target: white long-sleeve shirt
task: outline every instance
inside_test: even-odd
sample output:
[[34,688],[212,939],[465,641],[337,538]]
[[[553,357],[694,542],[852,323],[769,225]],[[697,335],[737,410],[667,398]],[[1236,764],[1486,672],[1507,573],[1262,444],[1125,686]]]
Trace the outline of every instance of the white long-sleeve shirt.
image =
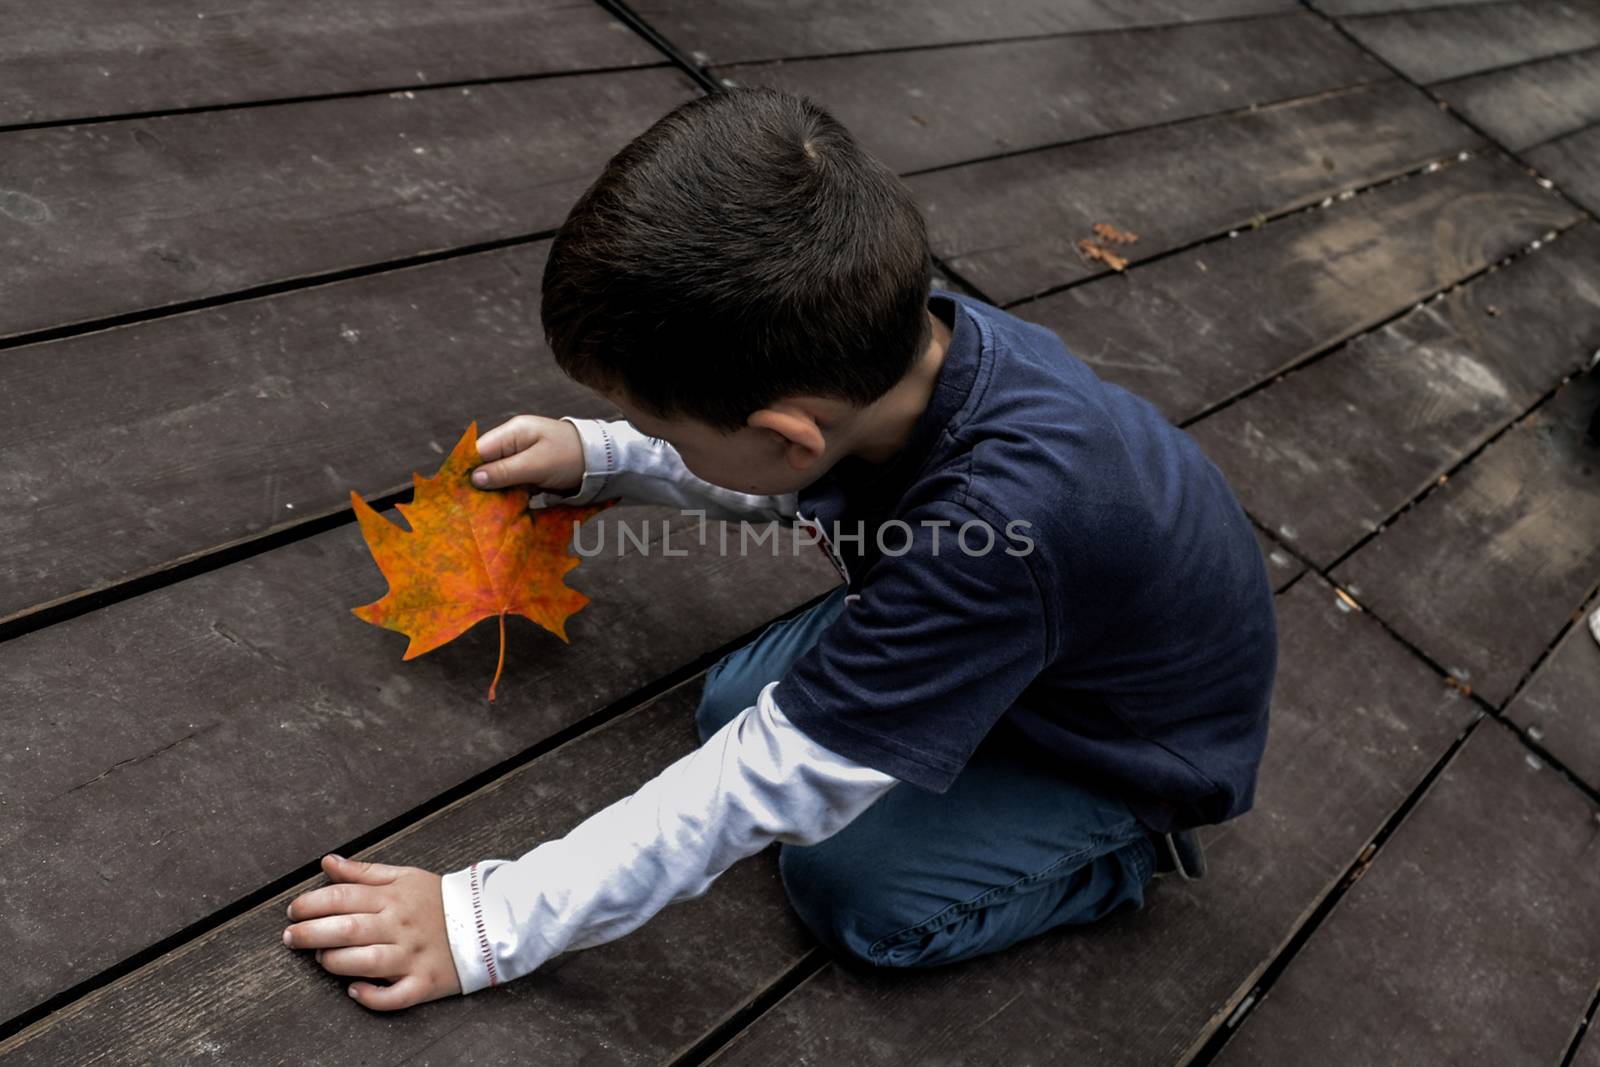
[[[588,817],[564,837],[542,843],[514,861],[492,858],[443,876],[443,898],[447,932],[463,994],[525,975],[562,951],[592,947],[631,932],[669,903],[700,896],[726,868],[775,841],[812,845],[838,832],[898,782],[892,776],[849,760],[816,743],[790,723],[773,698],[776,679],[765,686],[756,700],[699,748],[681,758],[629,796]],[[672,446],[644,435],[625,422],[568,419],[579,429],[587,470],[576,494],[534,498],[534,506],[615,498],[704,509],[709,516],[734,519],[796,521],[796,496],[756,496],[721,488],[691,475]]]

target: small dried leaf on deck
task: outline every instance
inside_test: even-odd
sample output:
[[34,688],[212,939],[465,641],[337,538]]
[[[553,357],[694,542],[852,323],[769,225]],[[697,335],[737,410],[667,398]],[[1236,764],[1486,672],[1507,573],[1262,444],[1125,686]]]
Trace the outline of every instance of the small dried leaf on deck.
[[1092,228],[1095,234],[1103,240],[1111,241],[1115,243],[1124,244],[1136,242],[1139,238],[1136,234],[1118,229],[1115,225],[1103,222],[1094,224]]
[[1112,269],[1120,272],[1125,270],[1128,260],[1089,239],[1079,239],[1078,246],[1080,253],[1088,259],[1103,262]]

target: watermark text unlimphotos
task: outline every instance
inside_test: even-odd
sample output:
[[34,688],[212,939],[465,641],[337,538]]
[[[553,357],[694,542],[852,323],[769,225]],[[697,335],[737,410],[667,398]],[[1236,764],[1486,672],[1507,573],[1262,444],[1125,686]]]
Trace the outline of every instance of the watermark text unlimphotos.
[[762,554],[778,557],[786,550],[796,556],[825,542],[841,552],[847,544],[862,552],[871,542],[882,556],[901,557],[922,543],[931,556],[957,553],[969,557],[980,557],[996,551],[1019,557],[1031,554],[1035,541],[1025,533],[1032,525],[1026,520],[1011,520],[1000,529],[978,518],[958,524],[950,520],[923,519],[913,523],[897,519],[888,520],[869,533],[864,522],[833,523],[830,530],[818,521],[801,520],[788,525],[775,519],[764,522],[711,522],[703,510],[683,510],[681,515],[697,519],[692,529],[668,519],[630,521],[602,516],[587,523],[573,523],[573,547],[581,557],[595,557],[611,550],[620,556],[630,550],[648,557],[654,548],[663,557],[687,557],[691,540],[703,548],[714,543],[719,554],[745,556]]

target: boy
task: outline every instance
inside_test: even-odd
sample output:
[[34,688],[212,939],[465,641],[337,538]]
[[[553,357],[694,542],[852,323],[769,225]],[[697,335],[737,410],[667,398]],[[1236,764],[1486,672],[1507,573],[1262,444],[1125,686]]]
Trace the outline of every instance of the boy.
[[1043,931],[1138,906],[1159,866],[1200,873],[1192,827],[1233,817],[1251,806],[1277,656],[1273,603],[1264,564],[1248,522],[1216,468],[1149,404],[1097,379],[1051,332],[970,297],[932,288],[924,222],[908,189],[810,100],[769,90],[737,89],[684,104],[623,149],[576,204],[553,244],[543,281],[543,327],[561,368],[616,403],[626,423],[520,416],[482,436],[476,483],[488,490],[523,483],[570,503],[617,497],[692,507],[719,517],[796,522],[825,540],[847,583],[814,607],[772,627],[709,671],[696,723],[703,744],[627,797],[515,861],[488,860],[449,874],[324,858],[333,885],[297,897],[283,938],[337,974],[386,979],[348,987],[360,1004],[386,1010],[509,981],[559,953],[621,937],[670,902],[700,895],[732,862],[779,841],[781,878],[798,916],[835,953],[876,966],[929,966],[992,952]]

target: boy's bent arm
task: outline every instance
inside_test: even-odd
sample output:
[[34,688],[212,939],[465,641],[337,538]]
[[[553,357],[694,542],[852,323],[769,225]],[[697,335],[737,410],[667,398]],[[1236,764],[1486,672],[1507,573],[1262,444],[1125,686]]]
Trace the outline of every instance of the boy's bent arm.
[[817,744],[789,722],[773,699],[774,682],[764,688],[755,704],[634,793],[589,817],[563,838],[542,843],[516,861],[488,860],[444,876],[442,889],[447,933],[463,994],[523,976],[562,951],[596,946],[634,930],[668,903],[701,895],[726,868],[775,841],[811,845],[838,832],[897,783],[895,778],[842,757]]
[[646,436],[626,421],[606,421],[568,417],[562,419],[577,428],[583,451],[585,470],[580,487],[571,495],[534,494],[529,505],[537,508],[546,504],[582,504],[596,500],[619,499],[632,503],[652,503],[702,510],[711,518],[741,521],[793,521],[798,500],[794,494],[772,496],[743,493],[712,484],[688,471],[674,447],[664,441]]

